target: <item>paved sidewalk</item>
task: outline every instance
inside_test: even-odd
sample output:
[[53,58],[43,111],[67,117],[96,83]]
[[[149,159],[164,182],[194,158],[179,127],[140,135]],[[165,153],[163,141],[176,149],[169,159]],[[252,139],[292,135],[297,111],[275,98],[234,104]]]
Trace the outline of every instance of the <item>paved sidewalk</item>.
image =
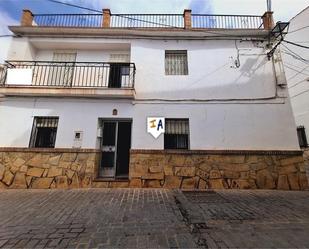
[[282,248],[309,247],[309,191],[299,192],[269,191],[239,191],[235,190],[199,192],[186,192],[158,189],[81,189],[79,190],[12,190],[0,191],[0,247],[5,248],[219,248],[278,247]]

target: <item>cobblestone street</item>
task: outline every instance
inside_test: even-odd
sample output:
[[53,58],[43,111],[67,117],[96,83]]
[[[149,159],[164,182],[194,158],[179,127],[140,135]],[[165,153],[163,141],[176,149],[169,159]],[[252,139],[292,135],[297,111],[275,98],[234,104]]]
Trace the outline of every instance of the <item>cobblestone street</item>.
[[186,192],[158,189],[82,189],[80,190],[12,190],[0,191],[0,247],[5,248],[236,248],[257,247],[261,248],[278,247],[282,248],[309,247],[309,191],[298,192],[257,190],[253,191],[226,190],[222,191]]

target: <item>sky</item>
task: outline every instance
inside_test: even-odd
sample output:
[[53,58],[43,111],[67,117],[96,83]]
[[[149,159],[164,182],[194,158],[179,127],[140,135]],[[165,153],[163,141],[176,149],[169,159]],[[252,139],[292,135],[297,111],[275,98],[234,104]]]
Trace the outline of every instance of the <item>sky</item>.
[[[192,13],[201,14],[241,14],[262,15],[266,9],[266,0],[62,0],[60,1],[99,10],[103,8],[110,8],[113,13],[183,13],[183,9],[192,9]],[[9,25],[14,25],[18,24],[22,10],[26,8],[31,9],[33,13],[37,14],[58,13],[93,13],[93,12],[49,2],[48,0],[0,0],[0,35],[9,34],[7,27]],[[309,0],[272,0],[272,8],[274,12],[275,21],[289,21],[290,19],[309,5]]]

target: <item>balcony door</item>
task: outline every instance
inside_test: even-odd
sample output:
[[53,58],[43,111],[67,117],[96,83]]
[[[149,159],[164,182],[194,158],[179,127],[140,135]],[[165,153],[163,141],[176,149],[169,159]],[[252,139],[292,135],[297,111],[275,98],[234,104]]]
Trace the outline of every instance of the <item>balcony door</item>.
[[70,52],[54,52],[53,57],[53,62],[51,68],[50,66],[49,75],[49,84],[53,86],[61,86],[68,87],[72,85],[74,70],[74,65],[76,61],[76,53]]
[[101,161],[99,171],[99,177],[124,178],[128,178],[129,168],[129,153],[131,145],[131,121],[123,120],[103,120],[101,124],[103,130],[102,134],[101,147]]
[[110,67],[109,74],[108,87],[111,88],[118,88],[125,87],[127,86],[129,82],[130,70],[130,55],[127,53],[116,53],[110,55]]

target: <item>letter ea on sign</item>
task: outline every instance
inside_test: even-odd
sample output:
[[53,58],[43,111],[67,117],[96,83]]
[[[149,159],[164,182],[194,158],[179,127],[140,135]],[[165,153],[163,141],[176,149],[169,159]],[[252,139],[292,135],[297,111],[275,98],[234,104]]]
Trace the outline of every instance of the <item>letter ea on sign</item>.
[[161,117],[148,117],[147,120],[147,132],[151,134],[154,138],[158,138],[160,135],[161,134],[165,132],[165,118]]

